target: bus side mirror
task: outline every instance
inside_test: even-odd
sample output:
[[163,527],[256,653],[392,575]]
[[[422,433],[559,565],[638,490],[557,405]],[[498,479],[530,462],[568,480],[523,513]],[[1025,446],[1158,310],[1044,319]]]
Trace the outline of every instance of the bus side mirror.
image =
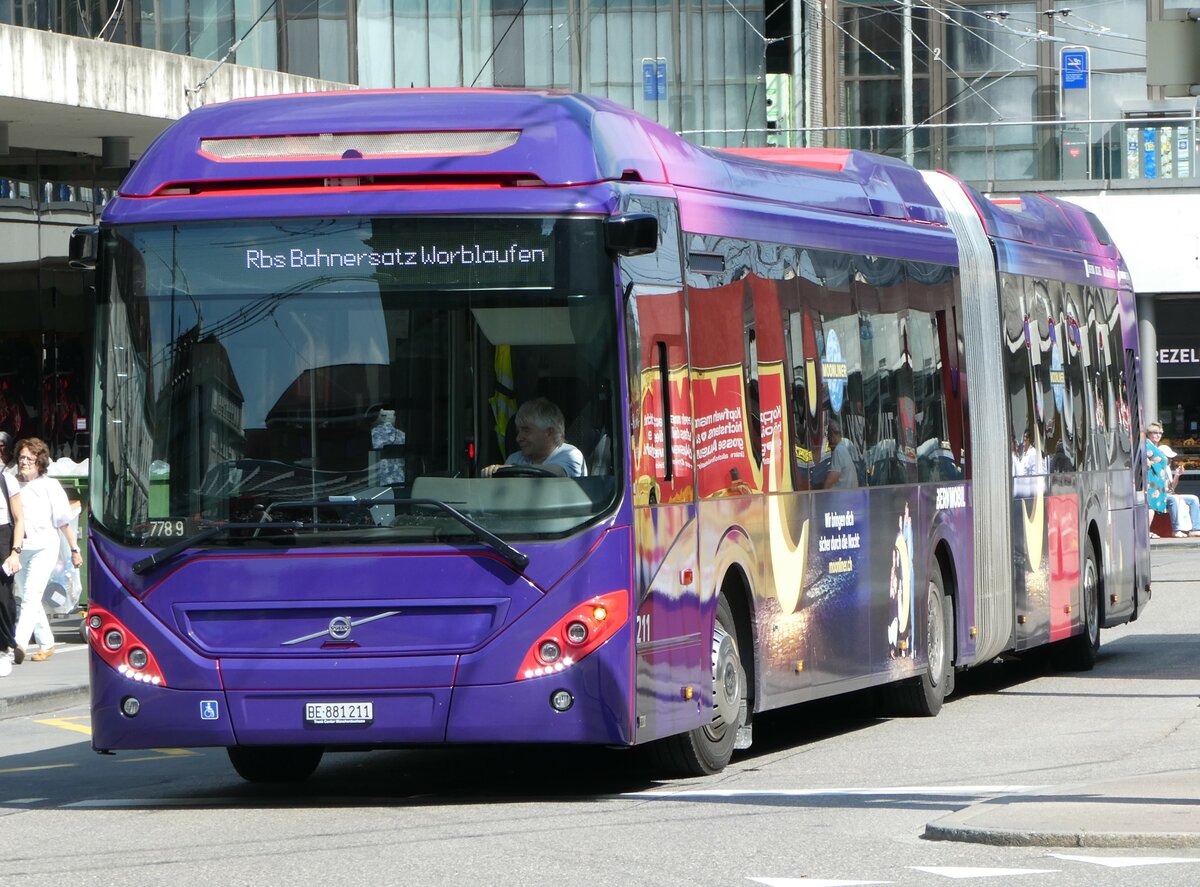
[[69,250],[69,266],[74,269],[87,270],[95,270],[98,256],[99,228],[94,226],[76,228],[71,234]]
[[605,243],[608,250],[619,255],[636,256],[652,253],[657,249],[658,231],[657,217],[647,213],[626,213],[610,216],[605,227]]

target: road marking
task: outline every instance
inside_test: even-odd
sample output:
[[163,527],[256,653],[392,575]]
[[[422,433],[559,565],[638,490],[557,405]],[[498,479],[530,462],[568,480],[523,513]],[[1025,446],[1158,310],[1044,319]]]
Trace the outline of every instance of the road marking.
[[12,799],[4,803],[8,805],[25,805],[43,802],[47,800],[46,798],[19,798],[15,799]]
[[199,752],[176,748],[167,748],[163,749],[151,749],[158,754],[132,758],[122,758],[118,760],[118,763],[142,762],[146,761],[167,760],[172,758],[188,756],[197,756]]
[[804,878],[750,878],[749,880],[771,887],[859,887],[859,885],[886,885],[896,883],[891,881],[834,880],[828,880]]
[[60,809],[106,809],[129,808],[166,808],[246,806],[246,798],[206,798],[148,798],[102,799],[79,801],[61,805]]
[[71,763],[66,763],[62,764],[53,764],[1,769],[0,774],[21,773],[32,772],[46,770],[76,767],[78,765]]
[[[74,716],[70,717],[36,720],[35,723],[54,727],[91,736],[92,732],[90,728],[90,716]],[[189,756],[197,756],[197,752],[176,748],[153,748],[156,754],[132,758],[123,758],[118,762],[125,763],[166,760],[173,758]],[[34,767],[29,769],[49,769],[46,767]],[[20,772],[15,770],[11,771],[0,770],[0,773],[7,772]],[[77,721],[87,721],[88,723],[74,723]],[[51,765],[55,766],[75,766],[73,765]]]
[[[74,716],[72,717],[58,718],[39,720],[35,720],[34,723],[56,727],[66,730],[81,733],[91,737],[90,720],[90,716]],[[87,724],[73,723],[76,721],[88,721]]]
[[1200,863],[1200,858],[1144,857],[1109,857],[1077,856],[1051,853],[1047,856],[1062,860],[1090,863],[1111,868],[1118,868],[1153,865],[1187,863]]
[[910,866],[911,869],[954,879],[997,877],[1009,877],[1021,875],[1052,873],[1056,873],[1060,870],[1032,869],[993,868],[951,867],[920,867]]
[[955,796],[984,797],[1016,793],[1026,793],[1037,790],[1040,786],[1007,785],[1003,786],[953,786],[801,789],[740,790],[724,789],[706,789],[673,791],[653,790],[621,793],[615,797],[626,798],[671,800],[679,799],[779,797],[876,796]]

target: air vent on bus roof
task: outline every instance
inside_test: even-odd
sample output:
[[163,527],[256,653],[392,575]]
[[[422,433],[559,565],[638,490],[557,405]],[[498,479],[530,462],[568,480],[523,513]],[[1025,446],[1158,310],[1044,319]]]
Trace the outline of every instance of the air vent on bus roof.
[[486,154],[501,150],[514,144],[520,136],[520,130],[486,131],[326,133],[299,135],[282,135],[201,139],[201,152],[219,161],[256,161],[277,159],[306,160],[328,159],[332,157],[351,158],[372,158],[406,156],[451,155],[457,156]]

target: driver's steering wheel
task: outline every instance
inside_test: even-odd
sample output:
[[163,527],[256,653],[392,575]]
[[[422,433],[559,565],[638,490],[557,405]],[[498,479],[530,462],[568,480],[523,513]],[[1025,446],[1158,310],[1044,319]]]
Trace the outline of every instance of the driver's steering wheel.
[[560,477],[557,473],[541,467],[530,465],[506,465],[496,470],[492,476],[497,478],[528,477]]

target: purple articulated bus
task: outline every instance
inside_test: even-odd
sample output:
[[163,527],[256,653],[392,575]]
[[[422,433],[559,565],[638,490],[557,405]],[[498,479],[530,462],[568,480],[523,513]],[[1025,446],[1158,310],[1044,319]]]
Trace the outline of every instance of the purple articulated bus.
[[140,158],[96,228],[75,232],[73,257],[98,271],[88,622],[95,749],[222,746],[247,780],[305,779],[327,751],[450,743],[574,743],[652,747],[665,771],[713,774],[750,741],[757,712],[876,685],[896,711],[934,716],[960,671],[1009,651],[1053,643],[1070,668],[1095,663],[1101,627],[1133,620],[1150,595],[1132,290],[1119,254],[1094,216],[1046,196],[993,204],[951,178],[857,151],[718,152],[701,149],[610,101],[557,92],[403,90],[286,96],[203,107],[172,126]]

